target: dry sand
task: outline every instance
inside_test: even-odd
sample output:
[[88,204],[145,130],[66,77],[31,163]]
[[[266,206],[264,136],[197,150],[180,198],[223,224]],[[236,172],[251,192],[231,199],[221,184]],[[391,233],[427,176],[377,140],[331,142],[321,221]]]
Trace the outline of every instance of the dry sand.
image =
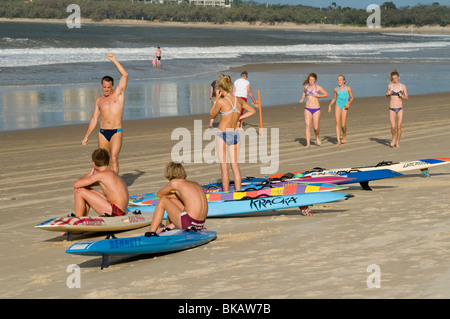
[[[346,201],[313,206],[315,214],[312,218],[300,215],[298,209],[262,213],[251,217],[209,218],[206,227],[218,231],[218,239],[206,245],[186,251],[159,256],[113,257],[109,268],[100,271],[101,258],[69,255],[64,250],[74,242],[68,242],[56,233],[38,230],[32,227],[46,219],[65,215],[73,210],[72,182],[90,170],[90,154],[97,147],[95,134],[86,148],[80,145],[87,125],[80,125],[0,133],[0,207],[2,214],[0,229],[1,298],[450,298],[450,212],[450,165],[431,169],[431,178],[422,177],[419,171],[408,172],[403,177],[372,182],[373,192],[362,191],[358,184],[345,191],[356,196]],[[401,148],[394,149],[387,146],[390,140],[387,99],[382,97],[356,99],[350,109],[348,125],[348,143],[335,147],[334,117],[322,111],[321,128],[322,146],[304,150],[303,106],[296,104],[263,108],[264,127],[280,129],[279,173],[315,167],[335,168],[377,163],[383,160],[398,161],[450,156],[449,120],[450,112],[449,92],[419,96],[411,95],[405,106],[404,130]],[[172,148],[178,141],[171,141],[171,132],[178,127],[185,127],[192,131],[194,119],[202,119],[205,130],[210,119],[206,115],[130,121],[124,123],[125,134],[120,159],[121,174],[126,181],[132,195],[154,191],[165,184],[162,167],[169,161]],[[202,183],[214,181],[220,177],[219,164],[185,164],[189,178]],[[81,288],[67,288],[66,281],[70,273],[66,269],[71,263],[81,266]],[[368,265],[377,264],[381,271],[381,288],[367,288]],[[240,165],[244,176],[259,176],[261,164],[244,163]],[[104,234],[74,235],[74,241],[82,239],[102,239]],[[121,237],[142,235],[146,228],[117,234]],[[258,115],[246,121],[246,128],[259,127]],[[327,102],[322,101],[322,109],[326,110]]]

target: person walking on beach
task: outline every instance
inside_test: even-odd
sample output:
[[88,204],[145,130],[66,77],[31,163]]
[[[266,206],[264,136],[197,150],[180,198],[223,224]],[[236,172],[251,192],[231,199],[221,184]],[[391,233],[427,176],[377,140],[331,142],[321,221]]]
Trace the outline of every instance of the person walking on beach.
[[[165,177],[170,181],[167,185],[157,192],[157,196],[160,198],[155,209],[149,231],[145,233],[145,237],[157,236],[158,232],[171,230],[176,227],[184,230],[189,228],[193,228],[197,230],[202,229],[204,226],[208,211],[208,204],[203,186],[194,181],[190,181],[186,179],[187,175],[183,166],[179,163],[170,162],[166,165],[165,172]],[[167,213],[166,227],[159,228],[162,222],[165,210]]]
[[127,87],[128,74],[124,67],[118,62],[114,55],[110,53],[106,56],[117,68],[121,75],[119,83],[116,89],[114,89],[114,81],[112,77],[108,76],[104,76],[101,81],[101,87],[104,94],[96,99],[95,104],[94,112],[90,121],[88,128],[82,141],[82,145],[88,145],[88,138],[95,128],[100,117],[100,127],[98,137],[98,147],[106,149],[110,154],[111,162],[111,167],[115,172],[119,173],[119,166],[118,159],[122,143],[123,132],[122,123],[122,119],[124,108],[126,85]]
[[389,108],[391,129],[392,139],[390,145],[392,147],[400,147],[400,140],[402,131],[403,111],[403,100],[408,100],[408,94],[407,90],[406,85],[400,83],[400,78],[399,74],[395,68],[390,74],[389,82],[390,83],[387,88],[386,97],[390,98],[390,104]]
[[[233,172],[235,187],[236,191],[241,189],[241,175],[238,163],[238,153],[240,138],[237,128],[238,121],[250,117],[256,113],[252,106],[243,100],[231,94],[233,84],[230,77],[226,75],[217,81],[218,92],[213,107],[210,112],[210,118],[214,119],[219,114],[221,114],[221,119],[218,127],[219,131],[216,138],[217,144],[217,150],[221,171],[223,191],[228,191],[230,180],[229,175],[228,154],[230,159],[231,168]],[[247,111],[242,115],[240,115],[243,109]]]
[[160,67],[161,65],[161,58],[162,52],[160,48],[161,47],[157,47],[156,53],[155,54],[157,63],[157,67]]
[[[241,78],[235,81],[233,86],[232,93],[233,95],[242,99],[246,102],[247,102],[248,94],[252,100],[253,104],[256,104],[256,101],[254,97],[250,86],[250,82],[248,80],[248,75],[247,71],[243,71],[241,74]],[[242,121],[239,121],[239,125],[242,130],[243,126]],[[243,113],[243,110],[242,108],[240,115],[244,114]]]
[[334,96],[332,100],[329,105],[328,111],[330,114],[332,105],[336,102],[335,110],[336,130],[337,142],[337,146],[341,145],[341,141],[340,134],[342,128],[342,144],[346,144],[345,143],[347,139],[346,135],[347,129],[346,125],[348,113],[349,108],[354,99],[353,93],[351,87],[346,84],[346,80],[344,75],[340,74],[337,78],[338,86],[334,90]]
[[313,124],[316,140],[316,144],[320,147],[321,143],[319,136],[320,131],[319,127],[320,117],[320,107],[319,98],[325,98],[329,96],[326,90],[321,86],[316,83],[317,79],[317,75],[314,73],[310,73],[306,78],[303,84],[304,88],[300,102],[302,104],[306,96],[306,103],[304,113],[305,122],[306,144],[305,148],[310,148],[311,129],[311,123]]
[[[211,110],[214,106],[214,102],[215,104],[216,97],[218,94],[217,84],[217,80],[215,80],[211,83],[210,88],[210,98],[209,98],[211,105]],[[209,128],[212,128],[215,119],[211,117],[210,121]],[[223,73],[219,75],[219,79],[223,77],[224,75]]]
[[[92,152],[92,163],[93,167],[88,174],[78,179],[73,183],[74,193],[75,215],[77,217],[87,216],[91,208],[100,215],[109,216],[121,216],[125,215],[129,199],[129,194],[126,184],[123,180],[116,172],[109,168],[109,162],[110,158],[107,150],[100,148]],[[102,192],[95,190],[92,187],[98,185],[102,188]]]

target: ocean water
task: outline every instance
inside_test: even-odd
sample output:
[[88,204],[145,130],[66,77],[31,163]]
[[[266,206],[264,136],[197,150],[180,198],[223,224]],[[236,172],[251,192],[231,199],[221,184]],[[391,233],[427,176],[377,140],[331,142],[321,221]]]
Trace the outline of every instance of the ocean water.
[[[318,83],[331,93],[336,84],[336,76],[341,73],[346,75],[348,85],[352,86],[356,97],[385,95],[388,75],[392,68],[397,68],[401,75],[401,82],[407,85],[409,94],[418,94],[449,91],[450,74],[450,36],[440,35],[296,31],[192,28],[188,27],[91,26],[83,25],[78,29],[70,29],[63,24],[9,23],[1,22],[0,27],[0,131],[6,131],[82,123],[87,123],[92,115],[95,98],[101,95],[100,80],[104,75],[110,75],[116,79],[120,76],[113,64],[106,59],[106,54],[112,51],[129,73],[124,120],[208,113],[210,109],[209,98],[210,84],[222,71],[236,80],[241,72],[228,72],[229,68],[255,63],[273,65],[271,72],[250,72],[249,80],[255,95],[258,89],[261,93],[263,107],[297,102],[301,95],[301,85],[306,75],[312,71],[318,74]],[[153,68],[151,62],[158,45],[162,50],[162,68]],[[291,63],[292,67],[286,68],[282,63]]]

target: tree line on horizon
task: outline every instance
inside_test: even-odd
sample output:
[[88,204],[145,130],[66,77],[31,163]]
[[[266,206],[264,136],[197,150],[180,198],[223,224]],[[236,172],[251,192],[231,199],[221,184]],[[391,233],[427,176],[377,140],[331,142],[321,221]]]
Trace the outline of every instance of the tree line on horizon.
[[[81,9],[81,18],[99,22],[106,19],[123,19],[170,22],[209,22],[219,24],[230,22],[246,22],[250,24],[260,23],[273,24],[287,22],[299,24],[311,24],[315,23],[366,26],[367,19],[371,13],[363,9],[337,6],[335,2],[331,2],[329,7],[321,8],[298,5],[268,5],[250,1],[235,0],[230,8],[214,7],[191,5],[186,0],[180,3],[155,3],[124,0],[35,0],[31,1],[17,0],[3,0],[0,9],[0,18],[30,18],[53,19],[65,19],[71,14],[67,12],[67,7],[71,4],[78,4]],[[381,26],[386,27],[413,25],[418,26],[431,25],[448,26],[450,19],[450,6],[441,5],[436,2],[430,5],[417,5],[412,7],[408,6],[397,8],[393,2],[385,2],[380,6]]]

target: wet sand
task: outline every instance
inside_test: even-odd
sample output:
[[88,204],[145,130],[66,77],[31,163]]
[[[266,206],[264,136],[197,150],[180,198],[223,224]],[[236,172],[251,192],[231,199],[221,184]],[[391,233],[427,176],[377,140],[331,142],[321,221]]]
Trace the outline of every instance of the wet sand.
[[[419,26],[412,25],[395,27],[390,27],[370,28],[366,26],[356,26],[340,24],[299,24],[288,22],[275,23],[271,24],[260,21],[256,21],[252,23],[244,22],[227,22],[223,23],[201,22],[168,22],[120,19],[106,19],[97,22],[90,19],[85,19],[81,18],[81,25],[120,25],[129,26],[133,25],[137,26],[168,27],[210,28],[227,29],[256,29],[279,30],[297,30],[320,31],[353,32],[392,32],[426,34],[450,34],[450,26],[429,25]],[[0,22],[22,22],[66,24],[66,19],[50,19],[4,18],[0,18]]]

